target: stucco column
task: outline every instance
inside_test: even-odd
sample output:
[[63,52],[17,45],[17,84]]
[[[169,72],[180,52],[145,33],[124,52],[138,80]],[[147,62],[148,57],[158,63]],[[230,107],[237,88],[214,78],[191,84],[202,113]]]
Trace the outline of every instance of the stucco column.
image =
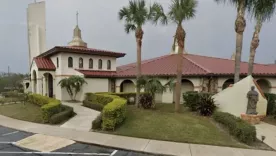
[[43,92],[43,86],[44,88],[42,78],[38,78],[37,81],[37,94],[39,94],[44,95],[42,94]]
[[120,86],[116,86],[115,91],[116,93],[120,93]]

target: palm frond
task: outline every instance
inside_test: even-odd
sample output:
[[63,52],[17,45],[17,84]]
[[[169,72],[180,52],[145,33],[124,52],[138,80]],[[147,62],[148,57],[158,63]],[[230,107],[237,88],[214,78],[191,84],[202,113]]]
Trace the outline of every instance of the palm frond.
[[168,19],[161,4],[155,2],[150,8],[150,11],[148,19],[153,21],[154,24],[157,24],[159,20],[161,24],[166,25],[168,24]]
[[248,9],[250,13],[252,19],[253,18],[254,18],[263,22],[265,21],[269,21],[273,16],[275,14],[276,0],[252,0],[252,4],[250,8]]
[[127,34],[131,32],[131,31],[135,31],[136,30],[136,26],[135,25],[130,23],[126,23],[125,26],[125,31]]
[[195,17],[196,9],[198,3],[197,0],[172,0],[172,3],[169,8],[170,10],[168,14],[169,18],[173,21],[178,24],[181,24],[184,20],[188,20],[191,19]]
[[118,16],[120,20],[126,19],[124,20],[128,22],[132,21],[131,17],[132,18],[130,13],[129,8],[124,7],[119,11]]

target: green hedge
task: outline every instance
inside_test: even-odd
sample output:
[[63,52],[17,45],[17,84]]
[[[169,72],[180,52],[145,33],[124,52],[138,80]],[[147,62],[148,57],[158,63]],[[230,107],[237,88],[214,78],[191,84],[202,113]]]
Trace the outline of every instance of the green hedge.
[[100,104],[97,104],[87,100],[84,100],[83,102],[83,106],[93,109],[93,110],[102,111],[102,110],[104,106]]
[[46,123],[50,122],[50,119],[53,115],[58,113],[62,111],[61,102],[62,101],[58,100],[44,96],[37,94],[30,94],[28,97],[28,102],[29,102],[33,104],[37,104],[35,105],[41,106],[43,118],[44,122]]
[[100,114],[100,116],[99,114],[95,120],[93,120],[92,124],[92,128],[93,130],[97,130],[101,129],[102,121],[102,114]]
[[[127,100],[127,104],[130,105],[134,105],[136,102],[136,92],[124,92],[118,93],[104,92],[100,92],[95,94],[106,94],[118,96]],[[146,94],[150,96],[150,95],[151,94],[147,93],[146,93],[143,92],[139,94],[142,95]]]
[[103,107],[101,117],[101,121],[99,117],[92,122],[92,126],[94,125],[94,128],[91,129],[99,129],[98,124],[101,123],[101,129],[106,130],[115,130],[116,126],[120,125],[124,120],[126,117],[126,110],[127,100],[118,96],[112,94],[106,93],[97,93],[95,94],[91,93],[87,93],[86,96],[85,100],[83,102],[84,105],[90,108],[97,110],[97,109],[101,109],[101,105]]
[[267,115],[276,115],[276,104],[275,99],[276,101],[276,94],[270,93],[264,93],[268,103],[267,104]]
[[239,118],[231,114],[223,112],[215,112],[213,115],[213,119],[219,123],[223,125],[228,128],[230,134],[234,136],[239,140],[244,143],[249,144],[254,143],[252,142],[256,141],[256,130],[255,126],[253,126]]
[[[113,101],[107,104],[104,108],[102,112],[102,129],[105,130],[115,130],[116,126],[120,125],[125,119],[126,117],[126,110],[127,100],[124,99],[113,95]],[[112,96],[110,95],[105,95],[108,96]]]
[[57,124],[67,120],[73,116],[74,114],[73,108],[71,107],[62,105],[62,111],[58,113],[51,116],[49,122],[52,124]]

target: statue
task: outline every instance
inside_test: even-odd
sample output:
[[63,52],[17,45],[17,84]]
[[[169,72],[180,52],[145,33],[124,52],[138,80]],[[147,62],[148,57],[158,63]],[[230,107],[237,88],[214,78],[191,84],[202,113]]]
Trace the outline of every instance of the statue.
[[259,100],[259,96],[257,91],[255,91],[255,87],[253,86],[252,86],[250,91],[247,94],[248,101],[246,114],[255,115],[259,114],[256,112],[256,108],[258,100]]

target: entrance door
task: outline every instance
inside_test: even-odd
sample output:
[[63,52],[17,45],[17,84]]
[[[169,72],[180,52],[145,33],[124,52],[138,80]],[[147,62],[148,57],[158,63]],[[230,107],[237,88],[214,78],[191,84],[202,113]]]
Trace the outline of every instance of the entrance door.
[[53,96],[53,78],[51,74],[47,74],[49,75],[48,78],[48,96],[52,98]]

